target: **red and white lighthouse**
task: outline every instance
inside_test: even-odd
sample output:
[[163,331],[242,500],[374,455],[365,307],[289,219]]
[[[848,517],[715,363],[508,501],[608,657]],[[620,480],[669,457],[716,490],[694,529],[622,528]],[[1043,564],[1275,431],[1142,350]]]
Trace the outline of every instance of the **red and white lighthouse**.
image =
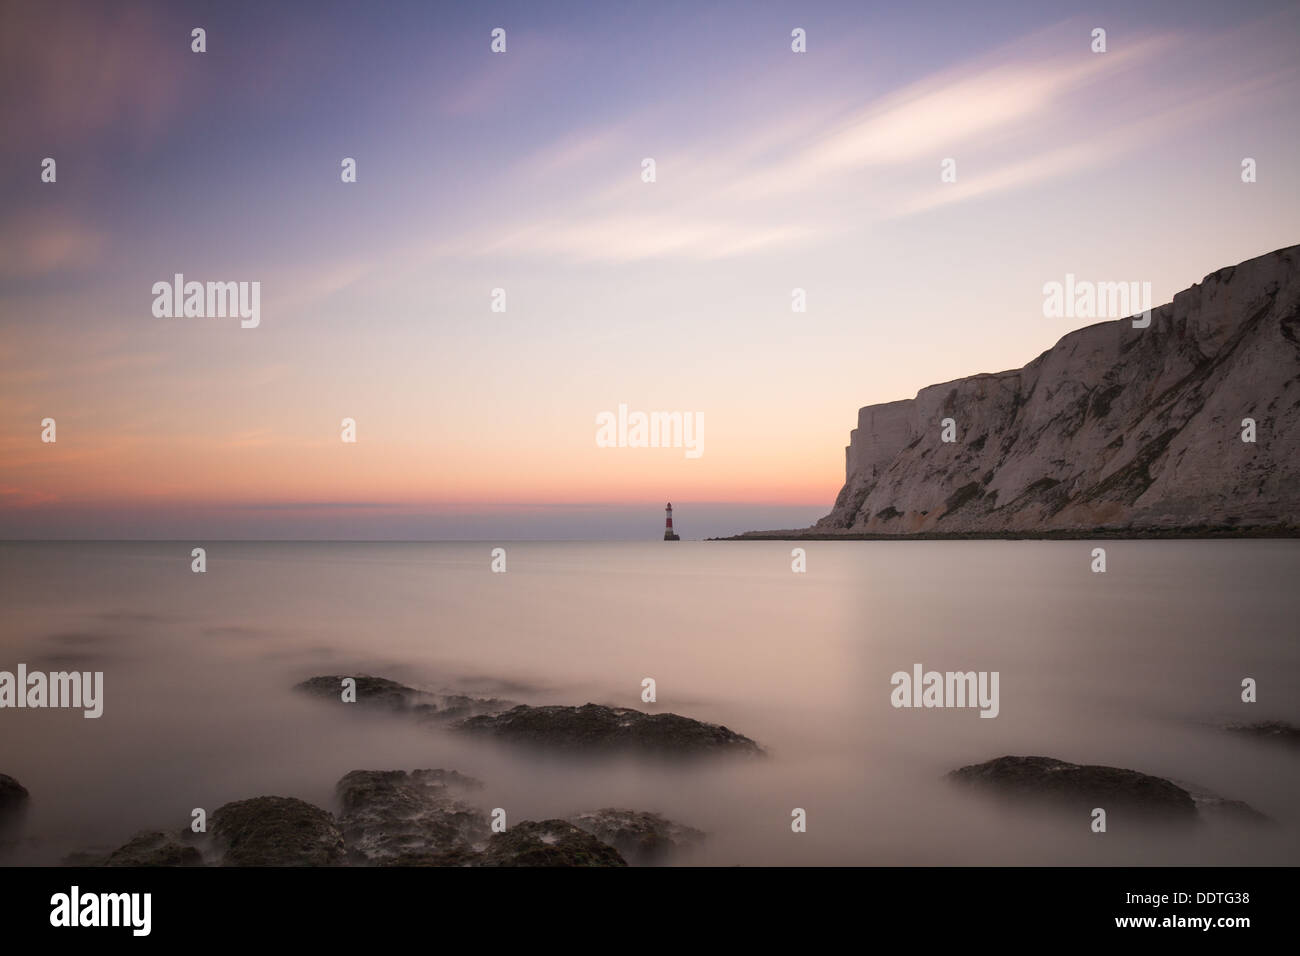
[[679,536],[673,531],[672,506],[670,502],[666,506],[666,521],[664,537],[664,541],[674,541],[679,540]]

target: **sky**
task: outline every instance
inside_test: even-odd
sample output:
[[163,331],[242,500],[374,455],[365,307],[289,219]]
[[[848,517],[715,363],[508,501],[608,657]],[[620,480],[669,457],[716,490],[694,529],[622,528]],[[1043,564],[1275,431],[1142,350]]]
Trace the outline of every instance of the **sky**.
[[[814,3],[69,3],[56,0],[0,5],[0,538],[655,538],[668,499],[684,538],[807,525],[828,511],[844,479],[844,450],[860,406],[910,397],[929,384],[1021,366],[1090,319],[1045,318],[1043,285],[1066,277],[1150,282],[1155,305],[1218,269],[1300,241],[1300,7],[1294,4]],[[154,316],[154,285],[181,272],[187,281],[260,282],[258,327],[231,318]],[[623,406],[702,419],[701,451],[598,445],[597,417]],[[192,28],[206,30],[206,53],[192,52]],[[1256,160],[1257,182],[1241,182],[1245,157]],[[342,182],[343,158],[356,159],[356,182]],[[791,50],[793,29],[806,30],[806,53]],[[56,159],[56,181],[41,181],[44,158]],[[1106,53],[1093,52],[1093,29],[1106,30]],[[493,29],[505,30],[506,52],[491,51]],[[355,421],[356,442],[341,440],[343,418]],[[44,419],[56,420],[56,442],[42,441]],[[793,289],[805,290],[806,312],[792,311]],[[505,312],[492,311],[493,289],[505,289]]]

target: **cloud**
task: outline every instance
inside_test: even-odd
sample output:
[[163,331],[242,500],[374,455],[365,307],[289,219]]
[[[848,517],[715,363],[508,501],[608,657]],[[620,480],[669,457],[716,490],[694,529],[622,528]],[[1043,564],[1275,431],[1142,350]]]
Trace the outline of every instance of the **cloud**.
[[715,220],[666,213],[661,215],[593,217],[571,222],[555,220],[528,226],[486,246],[485,254],[557,256],[573,261],[629,262],[648,259],[675,257],[706,261],[725,258],[778,246],[787,246],[808,237],[808,232],[799,226],[777,225],[756,228],[740,221]]
[[14,217],[0,225],[0,278],[17,279],[38,277],[57,271],[64,273],[85,271],[97,263],[105,245],[105,238],[98,229],[59,214],[39,214],[34,212]]
[[739,200],[753,200],[782,193],[803,192],[825,185],[831,178],[879,167],[912,165],[921,162],[937,165],[938,159],[965,145],[986,146],[1054,122],[1063,115],[1066,98],[1090,86],[1121,77],[1137,64],[1168,54],[1176,44],[1174,37],[1158,37],[1132,42],[1122,50],[1104,55],[1091,55],[1083,45],[1077,55],[1069,56],[1047,44],[1045,35],[1019,39],[1014,62],[1008,64],[1009,50],[1001,50],[884,95],[864,105],[786,159],[736,181],[728,191]]
[[[427,250],[435,255],[499,256],[503,253],[584,261],[628,262],[669,257],[702,261],[835,239],[855,217],[857,226],[922,213],[945,205],[1017,190],[1091,169],[1151,145],[1197,122],[1226,118],[1294,88],[1296,70],[1280,60],[1268,38],[1286,30],[1286,24],[1257,22],[1227,36],[1154,35],[1125,37],[1104,54],[1092,54],[1080,23],[1058,24],[952,68],[858,103],[822,102],[815,112],[774,92],[761,119],[736,115],[731,126],[712,130],[706,141],[660,143],[658,183],[640,184],[635,167],[646,148],[647,116],[573,131],[519,165],[549,176],[558,212],[507,219],[494,236],[480,229]],[[1210,73],[1195,64],[1224,56],[1225,45],[1251,54],[1229,58],[1234,66]],[[940,182],[940,159],[959,158],[958,183]]]
[[[656,140],[657,116],[672,112],[665,103],[613,122],[571,131],[517,163],[511,175],[545,181],[551,192],[527,211],[489,217],[459,235],[427,245],[427,258],[516,255],[584,262],[622,263],[665,258],[707,261],[834,239],[845,230],[846,216],[883,220],[1069,173],[1105,160],[1117,149],[1089,142],[1068,107],[1073,98],[1122,81],[1133,70],[1174,54],[1181,40],[1172,36],[1134,38],[1118,51],[1096,56],[1080,41],[1076,55],[1061,55],[1061,28],[1030,37],[980,58],[862,102],[825,101],[812,108],[774,90],[761,117],[733,116],[729,125],[690,142]],[[985,160],[958,188],[941,189],[938,160],[960,149],[983,151]],[[654,185],[639,182],[639,159],[654,154],[660,175]],[[876,191],[861,189],[862,173],[874,170]],[[879,189],[892,170],[899,185]],[[927,171],[924,187],[915,173],[923,166]]]

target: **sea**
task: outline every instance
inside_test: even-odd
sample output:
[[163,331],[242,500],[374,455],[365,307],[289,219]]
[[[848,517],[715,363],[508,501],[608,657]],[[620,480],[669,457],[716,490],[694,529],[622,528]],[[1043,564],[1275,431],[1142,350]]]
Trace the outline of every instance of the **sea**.
[[[561,818],[605,806],[654,811],[708,835],[667,862],[688,866],[1300,864],[1300,753],[1279,743],[1226,731],[1229,725],[1274,720],[1300,724],[1300,542],[1288,540],[1074,541],[286,542],[0,542],[0,670],[103,672],[102,716],[89,719],[78,709],[0,709],[0,768],[32,794],[24,829],[0,849],[0,865],[57,865],[73,854],[111,849],[141,830],[185,828],[194,810],[259,795],[294,796],[335,811],[334,783],[352,769],[447,768],[480,778],[485,808],[505,808],[509,822]],[[598,703],[682,715],[726,726],[761,743],[764,757],[673,760],[538,752],[310,698],[293,687],[313,675],[383,676],[420,688],[538,704]],[[1132,769],[1174,780],[1191,791],[1245,802],[1273,821],[1265,826],[1227,820],[1177,832],[1111,818],[1107,832],[1094,832],[1092,821],[1008,806],[950,783],[949,771],[1004,755],[1035,755]],[[894,675],[922,671],[997,673],[997,714],[982,718],[978,707],[896,707]],[[205,571],[193,571],[195,547],[205,551]],[[648,678],[656,700],[642,700]]]

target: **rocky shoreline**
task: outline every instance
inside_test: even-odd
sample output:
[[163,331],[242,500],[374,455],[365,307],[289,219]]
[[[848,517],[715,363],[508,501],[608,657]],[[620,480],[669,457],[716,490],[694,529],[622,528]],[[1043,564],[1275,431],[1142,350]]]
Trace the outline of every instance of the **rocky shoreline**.
[[337,814],[294,797],[262,796],[225,804],[214,811],[208,832],[194,833],[189,828],[142,832],[108,854],[78,853],[63,862],[72,865],[144,867],[418,866],[435,867],[626,866],[629,858],[642,865],[669,862],[675,853],[702,842],[705,834],[652,813],[607,807],[574,815],[571,819],[524,820],[494,831],[490,812],[474,803],[471,794],[483,784],[454,771],[430,769],[407,772],[358,770],[347,774],[336,784]]
[[[143,831],[116,848],[76,852],[62,859],[64,865],[117,867],[344,866],[498,867],[663,865],[677,862],[708,839],[703,831],[644,809],[605,807],[571,813],[566,819],[506,820],[505,810],[483,804],[484,782],[451,769],[364,770],[347,772],[334,786],[334,806],[328,809],[291,796],[263,795],[227,803],[216,809],[199,833],[188,827]],[[534,707],[496,699],[436,694],[380,677],[325,675],[296,684],[297,691],[342,704],[342,682],[354,681],[355,699],[346,705],[436,724],[443,730],[505,740],[516,745],[605,756],[622,750],[643,755],[690,757],[735,753],[752,757],[765,753],[755,742],[726,728],[671,714],[652,714],[600,705]],[[1116,831],[1133,826],[1274,825],[1272,820],[1246,804],[1183,783],[1129,769],[1070,763],[1053,757],[1008,755],[953,770],[945,778],[954,786],[1001,801],[1016,810],[1057,812],[1076,822],[1102,807]],[[0,773],[0,836],[13,841],[33,798],[16,779]],[[1300,728],[1276,720],[1219,727],[1239,737],[1292,746],[1300,739]]]
[[[337,813],[293,797],[262,796],[225,804],[213,813],[209,833],[195,833],[188,829],[147,831],[108,853],[78,853],[63,861],[69,865],[156,867],[217,866],[410,866],[433,867],[623,866],[668,864],[707,839],[704,832],[651,812],[609,807],[574,814],[566,819],[524,820],[504,828],[493,826],[497,814],[476,802],[484,783],[451,769],[349,771],[335,786]],[[1098,807],[1106,809],[1110,828],[1149,826],[1189,827],[1213,823],[1272,825],[1273,821],[1247,804],[1134,770],[1104,766],[1075,764],[1049,757],[1008,755],[951,771],[945,779],[957,786],[1000,799],[1012,807],[1054,812],[1084,819]]]
[[114,867],[257,866],[413,866],[436,867],[597,866],[654,865],[670,862],[679,853],[702,843],[705,833],[651,812],[607,807],[575,814],[567,819],[526,820],[494,827],[497,812],[478,804],[474,795],[484,787],[480,781],[454,771],[439,769],[349,771],[335,786],[337,813],[293,797],[263,796],[228,803],[216,809],[206,832],[195,833],[188,828],[142,832],[109,853],[81,852],[63,860],[64,864]]

